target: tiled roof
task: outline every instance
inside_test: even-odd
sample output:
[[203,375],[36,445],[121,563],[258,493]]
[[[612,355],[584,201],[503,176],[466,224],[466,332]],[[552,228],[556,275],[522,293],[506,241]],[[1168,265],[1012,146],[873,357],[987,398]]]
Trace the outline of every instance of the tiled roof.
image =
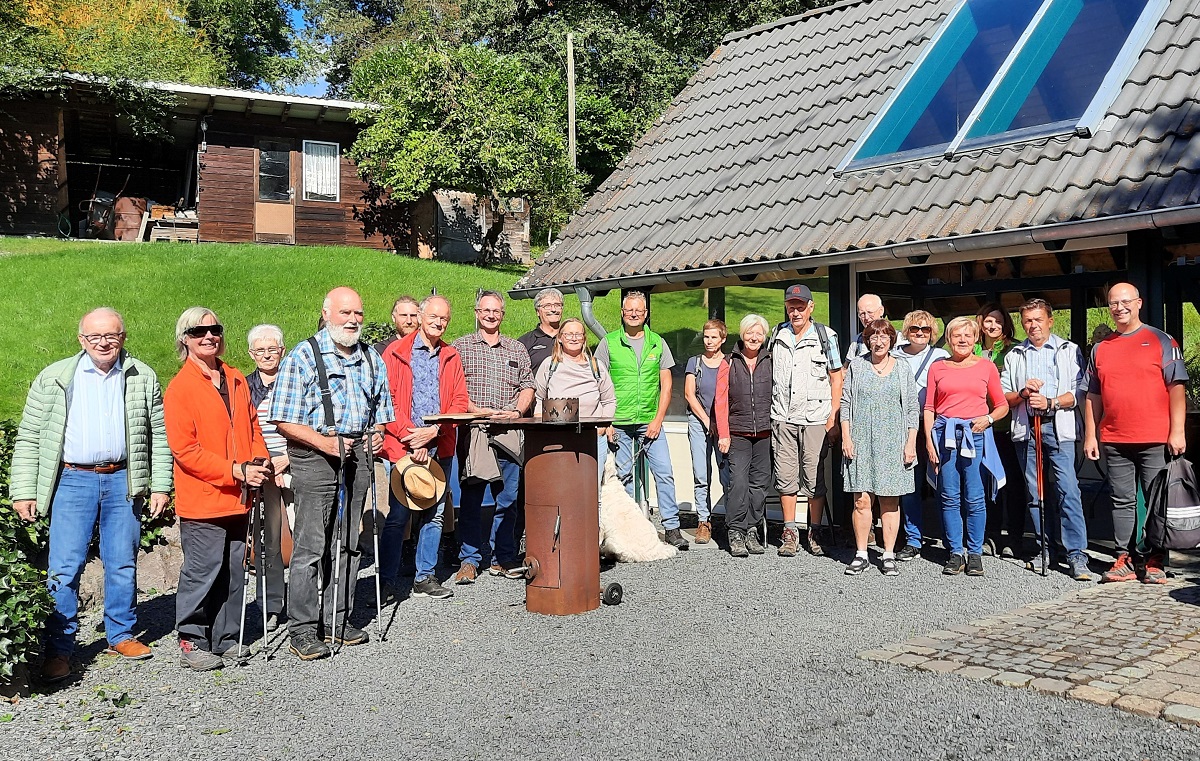
[[834,171],[957,0],[853,0],[729,36],[566,228],[557,243],[513,289],[520,296],[542,286],[642,284],[667,272],[677,281],[690,272],[729,265],[726,275],[772,262],[795,269],[808,257],[847,254],[898,246],[1200,204],[1200,140],[1192,140],[1200,120],[1200,6],[1192,0],[1172,0],[1095,136],[1067,135],[839,176]]

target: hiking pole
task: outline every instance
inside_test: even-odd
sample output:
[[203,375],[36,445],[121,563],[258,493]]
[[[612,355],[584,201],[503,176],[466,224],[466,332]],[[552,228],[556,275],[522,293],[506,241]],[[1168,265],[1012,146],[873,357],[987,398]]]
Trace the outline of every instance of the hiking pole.
[[383,641],[382,616],[382,600],[380,562],[380,544],[379,513],[377,500],[376,477],[374,468],[375,460],[373,445],[374,430],[369,428],[365,445],[368,465],[372,511],[372,527],[375,570],[375,585],[377,617],[376,622],[377,635]]
[[246,467],[243,463],[243,503],[250,508],[247,520],[245,535],[245,546],[243,554],[243,585],[241,597],[240,620],[236,656],[237,662],[241,663],[245,662],[242,656],[247,605],[246,596],[246,589],[249,585],[251,550],[253,535],[254,504],[253,497],[255,490],[244,480]]
[[262,588],[262,595],[259,601],[261,610],[263,627],[263,637],[262,650],[264,663],[269,661],[268,636],[268,574],[266,566],[266,539],[267,535],[265,523],[266,514],[265,493],[264,489],[259,489],[256,503],[259,523],[258,540],[259,557],[258,572],[261,578]]
[[1048,574],[1048,554],[1046,525],[1048,514],[1044,500],[1044,487],[1042,441],[1042,418],[1039,414],[1033,417],[1033,431],[1035,451],[1036,482],[1037,498],[1039,509],[1039,526],[1041,553],[1041,575],[1045,578]]
[[337,510],[335,522],[335,529],[337,536],[335,543],[335,549],[331,559],[332,563],[331,578],[333,600],[332,605],[332,614],[330,626],[331,650],[331,655],[336,654],[338,641],[337,630],[338,599],[341,591],[341,555],[345,517],[345,465],[346,455],[344,439],[338,435],[339,460],[337,482]]

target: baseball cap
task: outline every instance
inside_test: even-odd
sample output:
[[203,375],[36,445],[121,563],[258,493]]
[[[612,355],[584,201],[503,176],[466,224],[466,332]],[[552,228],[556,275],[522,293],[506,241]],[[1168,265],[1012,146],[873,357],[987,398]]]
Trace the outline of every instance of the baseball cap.
[[800,284],[795,284],[787,287],[785,291],[785,300],[796,299],[807,301],[813,301],[812,292],[808,286]]

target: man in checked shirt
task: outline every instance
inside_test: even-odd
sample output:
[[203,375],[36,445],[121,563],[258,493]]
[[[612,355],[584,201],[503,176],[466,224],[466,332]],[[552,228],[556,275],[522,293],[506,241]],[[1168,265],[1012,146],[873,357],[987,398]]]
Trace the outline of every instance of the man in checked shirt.
[[[478,330],[452,342],[462,360],[470,401],[468,410],[498,419],[523,417],[533,404],[535,386],[529,355],[525,347],[517,340],[501,335],[500,327],[504,317],[504,297],[496,291],[484,291],[477,298],[475,308]],[[484,561],[490,562],[489,574],[515,579],[523,578],[518,557],[517,504],[521,465],[497,449],[496,453],[501,476],[500,480],[481,483],[462,483],[459,528],[461,540],[460,567],[453,579],[456,584],[473,584]],[[495,506],[495,514],[486,540],[481,516],[483,499],[487,488],[492,490]]]

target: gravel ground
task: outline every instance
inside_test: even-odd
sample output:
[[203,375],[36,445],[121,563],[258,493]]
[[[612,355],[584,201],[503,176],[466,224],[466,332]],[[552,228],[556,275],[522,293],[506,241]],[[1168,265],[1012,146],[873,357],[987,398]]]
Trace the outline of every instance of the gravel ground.
[[[407,599],[384,610],[391,623],[387,640],[344,650],[334,659],[303,664],[281,649],[273,660],[202,674],[179,669],[172,628],[173,596],[143,602],[139,613],[157,657],[136,665],[99,654],[101,642],[83,648],[87,671],[76,683],[0,711],[0,751],[10,759],[66,759],[285,758],[322,759],[741,758],[794,756],[821,759],[1200,759],[1200,731],[1035,693],[857,660],[856,652],[1061,594],[1077,584],[1057,573],[1044,580],[1009,563],[986,559],[987,576],[944,578],[936,564],[921,560],[903,565],[901,577],[887,579],[874,570],[852,579],[832,558],[778,558],[771,554],[738,561],[719,551],[695,549],[667,562],[607,568],[602,578],[625,585],[625,603],[580,616],[553,619],[525,612],[522,582],[491,578],[457,589],[452,600]],[[359,604],[374,602],[372,581],[360,579]]]

